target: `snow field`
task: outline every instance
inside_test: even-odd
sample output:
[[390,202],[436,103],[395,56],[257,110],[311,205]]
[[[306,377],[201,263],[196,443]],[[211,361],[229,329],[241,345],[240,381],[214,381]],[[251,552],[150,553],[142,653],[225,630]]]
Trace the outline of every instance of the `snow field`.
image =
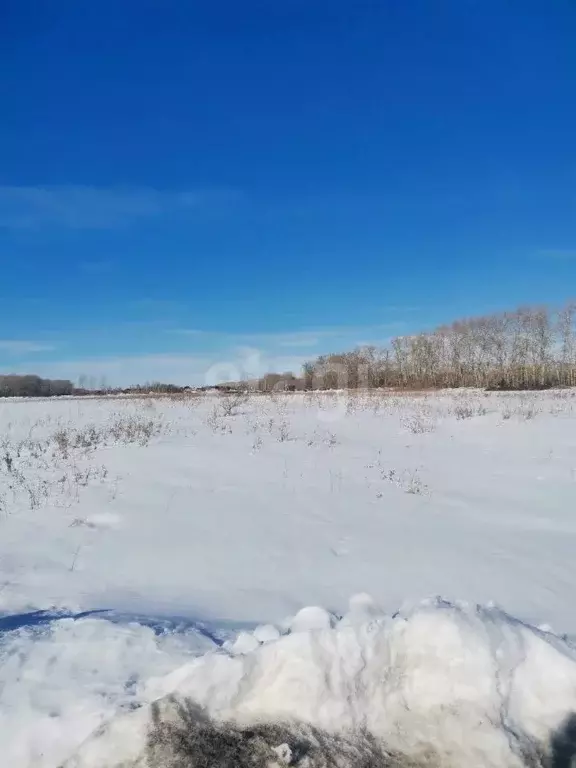
[[[140,767],[152,701],[174,692],[179,700],[189,696],[220,721],[302,721],[333,734],[367,728],[385,747],[421,761],[431,749],[443,765],[514,766],[548,749],[574,711],[575,673],[570,635],[576,635],[573,609],[576,479],[575,397],[570,391],[532,394],[445,393],[411,396],[376,393],[318,393],[223,399],[218,397],[21,401],[0,401],[0,764],[18,768],[56,768],[70,756],[70,766],[116,766],[123,752]],[[23,616],[14,630],[14,615],[37,611],[109,611],[80,619],[57,619],[34,626]],[[370,592],[376,603],[359,598],[339,620],[351,594]],[[89,738],[95,728],[109,722],[101,739]],[[422,605],[422,597],[445,596]]]

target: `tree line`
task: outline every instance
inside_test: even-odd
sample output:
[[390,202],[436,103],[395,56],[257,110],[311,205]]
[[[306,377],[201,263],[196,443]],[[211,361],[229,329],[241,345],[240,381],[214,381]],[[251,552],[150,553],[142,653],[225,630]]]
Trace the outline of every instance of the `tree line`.
[[74,393],[74,386],[72,382],[68,380],[45,379],[33,374],[25,375],[9,374],[7,375],[0,375],[0,397],[35,397],[58,396],[69,395]]
[[575,331],[576,304],[570,303],[558,309],[543,307],[522,307],[517,310],[459,320],[427,332],[396,337],[385,347],[362,347],[346,352],[323,355],[304,364],[302,376],[297,378],[292,374],[269,374],[258,382],[258,388],[264,391],[274,389],[305,389],[376,388],[387,387],[412,389],[466,387],[513,390],[538,389],[576,386],[576,354]]
[[158,382],[147,383],[140,385],[133,385],[127,388],[115,387],[109,387],[103,384],[98,388],[88,388],[84,386],[75,386],[71,380],[50,379],[42,378],[33,374],[12,374],[4,375],[0,374],[0,397],[48,397],[69,395],[84,396],[123,394],[141,395],[146,394],[183,394],[192,388]]
[[[393,388],[410,389],[476,387],[489,389],[520,390],[576,386],[576,303],[569,303],[560,308],[536,307],[522,307],[512,311],[459,320],[427,332],[395,337],[386,347],[364,346],[350,351],[323,355],[305,363],[300,377],[290,373],[270,373],[256,382],[236,382],[233,387],[263,391],[362,388]],[[37,375],[0,375],[0,397],[17,396],[51,396],[100,393],[100,390],[76,389],[71,381],[43,379]],[[103,389],[101,394],[149,392],[171,394],[187,392],[192,388],[155,382],[126,389]]]

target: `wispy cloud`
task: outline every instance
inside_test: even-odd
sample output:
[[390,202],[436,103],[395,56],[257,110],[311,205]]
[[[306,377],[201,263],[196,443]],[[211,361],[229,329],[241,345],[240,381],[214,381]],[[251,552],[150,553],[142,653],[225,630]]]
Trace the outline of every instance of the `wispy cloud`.
[[53,186],[0,186],[0,226],[15,229],[57,226],[75,229],[105,229],[126,225],[141,219],[155,217],[168,213],[188,213],[209,207],[213,209],[224,206],[239,195],[229,190],[168,191],[151,188],[112,188],[75,185]]
[[271,344],[281,347],[312,347],[317,345],[321,339],[319,333],[305,331],[289,333],[237,333],[205,330],[190,328],[178,328],[167,331],[170,333],[186,337],[222,340],[232,344],[252,343]]
[[[144,383],[148,381],[160,381],[187,384],[192,384],[202,381],[213,362],[210,358],[191,355],[146,354],[131,356],[110,356],[44,361],[34,364],[34,373],[44,377],[68,379],[75,382],[97,386],[103,384],[115,386],[125,386]],[[11,372],[13,365],[8,371],[5,365],[4,372]]]
[[219,355],[155,354],[61,360],[40,363],[34,366],[34,373],[50,378],[61,378],[96,386],[103,384],[115,386],[125,386],[155,381],[195,386],[255,378],[259,377],[270,371],[299,371],[304,359],[297,356],[284,356],[266,355],[257,349],[241,348],[224,351]]
[[[384,340],[394,333],[402,332],[404,328],[399,322],[381,325],[354,327],[335,327],[281,332],[231,333],[190,328],[173,329],[168,333],[181,335],[183,344],[176,344],[180,349],[144,352],[140,354],[128,354],[76,357],[57,359],[36,358],[33,365],[34,373],[51,378],[63,378],[100,385],[104,381],[110,385],[126,385],[158,380],[178,384],[201,385],[226,381],[257,378],[269,372],[300,372],[304,362],[327,352],[347,351],[363,344],[367,338]],[[10,361],[3,364],[3,372],[11,372],[18,360],[18,355],[51,350],[48,345],[32,341],[8,340],[0,342],[0,350],[10,355]],[[154,336],[157,344],[166,335]],[[169,346],[173,348],[177,339],[172,339]]]
[[13,355],[20,355],[24,354],[45,352],[54,350],[53,346],[33,341],[25,340],[4,340],[0,339],[0,351]]
[[542,259],[546,259],[554,261],[576,261],[576,249],[543,249],[537,252],[537,256]]
[[108,260],[95,260],[93,261],[83,261],[78,264],[78,269],[82,272],[89,275],[101,275],[110,273],[114,270],[115,262]]
[[149,298],[146,297],[128,302],[127,306],[129,309],[155,312],[171,310],[178,310],[183,309],[187,306],[183,302],[171,299]]
[[199,338],[204,337],[211,340],[221,340],[229,344],[239,346],[247,344],[263,346],[267,349],[274,348],[292,348],[313,349],[326,342],[342,340],[344,344],[353,345],[366,343],[362,340],[368,337],[388,338],[395,333],[400,333],[405,326],[404,322],[398,321],[380,325],[361,327],[337,327],[310,329],[288,332],[267,332],[239,333],[183,328],[169,329],[168,333]]
[[211,334],[206,331],[198,329],[190,328],[186,328],[184,329],[170,329],[168,332],[172,334],[177,334],[177,335],[197,337],[202,336],[207,336]]
[[309,348],[317,346],[320,343],[322,335],[316,332],[307,332],[303,331],[290,334],[279,334],[277,338],[277,342],[280,347]]

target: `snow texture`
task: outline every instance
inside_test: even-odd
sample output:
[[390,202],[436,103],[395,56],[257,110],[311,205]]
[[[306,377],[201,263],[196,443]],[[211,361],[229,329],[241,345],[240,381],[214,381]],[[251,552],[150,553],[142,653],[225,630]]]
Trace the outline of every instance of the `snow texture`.
[[178,768],[243,765],[354,766],[361,768],[400,765],[569,767],[576,731],[576,669],[572,638],[576,633],[573,592],[576,581],[576,437],[573,392],[514,395],[448,392],[424,397],[363,393],[254,397],[230,407],[214,396],[187,399],[7,401],[0,406],[0,765],[12,768]]
[[576,749],[576,742],[571,742],[576,704],[576,654],[557,638],[519,623],[496,609],[473,608],[432,601],[405,615],[377,616],[377,609],[359,610],[357,605],[332,627],[324,610],[310,608],[294,620],[297,630],[263,643],[244,644],[245,653],[212,652],[185,663],[166,676],[149,680],[142,695],[156,703],[118,717],[87,742],[65,764],[66,768],[118,768],[126,766],[182,766],[199,764],[209,734],[221,748],[226,733],[239,763],[214,761],[213,765],[252,765],[259,755],[263,766],[276,764],[326,765],[330,756],[349,766],[418,765],[493,767],[558,764],[560,748]]

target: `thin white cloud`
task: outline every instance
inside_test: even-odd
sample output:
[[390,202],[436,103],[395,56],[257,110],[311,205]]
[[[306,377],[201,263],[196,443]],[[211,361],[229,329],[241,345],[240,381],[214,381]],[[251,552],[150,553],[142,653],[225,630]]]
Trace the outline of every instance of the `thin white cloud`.
[[206,331],[198,329],[191,329],[185,328],[187,329],[173,329],[169,330],[169,333],[174,333],[179,335],[188,336],[199,336],[208,335]]
[[317,345],[320,339],[317,332],[272,333],[234,333],[214,331],[208,331],[200,329],[188,328],[169,329],[169,333],[187,337],[203,337],[213,340],[221,340],[226,342],[235,344],[248,343],[258,343],[283,347],[309,347]]
[[[365,343],[367,338],[384,338],[386,334],[399,329],[398,322],[385,325],[359,328],[334,328],[278,333],[238,334],[211,332],[191,328],[171,330],[189,338],[191,348],[195,337],[202,338],[202,346],[208,347],[209,351],[196,351],[192,350],[167,353],[95,357],[37,362],[33,366],[35,373],[48,378],[60,378],[97,385],[125,386],[153,381],[196,386],[223,382],[258,378],[269,372],[300,372],[304,362],[328,351],[346,351]],[[43,351],[48,347],[32,342],[0,342],[0,347],[29,351]]]
[[537,252],[537,254],[540,258],[559,261],[576,261],[576,249],[544,249]]
[[133,384],[139,384],[149,381],[160,381],[181,384],[193,384],[201,380],[213,362],[210,358],[188,355],[151,354],[135,356],[95,357],[63,360],[43,361],[34,365],[34,373],[44,377],[68,379],[76,383],[83,382],[97,387],[104,383],[113,386],[127,386]]
[[176,192],[151,188],[131,188],[99,187],[76,185],[58,185],[54,186],[0,186],[0,226],[16,229],[36,228],[46,226],[57,226],[75,229],[93,229],[112,228],[171,212],[187,213],[207,207],[215,209],[238,197],[237,193],[225,190],[187,191]]
[[79,263],[78,267],[80,271],[89,275],[98,275],[107,274],[113,271],[115,267],[115,262],[108,260],[97,260],[93,261],[84,261]]
[[227,344],[238,346],[245,344],[262,346],[267,349],[282,348],[291,348],[314,349],[324,342],[331,341],[348,345],[363,344],[362,340],[368,336],[374,337],[378,334],[387,338],[392,334],[399,333],[405,326],[404,322],[395,321],[385,324],[362,327],[335,327],[301,330],[290,332],[265,332],[245,333],[225,332],[183,328],[169,329],[168,333],[194,337],[205,337],[215,341],[219,340]]
[[53,346],[33,341],[25,340],[4,340],[0,339],[0,351],[6,352],[10,354],[16,355],[45,352],[54,350]]
[[297,332],[299,333],[287,334],[284,336],[280,335],[278,342],[279,346],[283,347],[308,348],[317,346],[320,342],[321,338],[318,333],[310,332]]
[[[211,385],[227,381],[244,380],[259,377],[270,371],[300,371],[304,357],[266,355],[257,349],[240,348],[227,350],[218,355],[152,354],[135,356],[91,358],[45,362],[34,365],[34,373],[47,378],[67,379],[92,386],[126,386],[155,381],[194,386]],[[10,369],[1,372],[15,372]]]
[[185,303],[175,300],[169,299],[149,298],[145,297],[143,298],[128,302],[127,307],[132,310],[143,311],[160,312],[174,310],[180,310],[186,307]]

